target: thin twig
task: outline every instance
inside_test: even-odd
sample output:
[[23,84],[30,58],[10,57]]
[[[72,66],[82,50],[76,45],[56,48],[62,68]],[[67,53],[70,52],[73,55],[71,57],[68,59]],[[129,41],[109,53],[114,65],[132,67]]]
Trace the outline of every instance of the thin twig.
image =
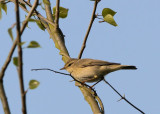
[[[42,68],[40,69],[31,69],[32,71],[43,70],[47,70],[51,71],[55,73],[66,75],[67,75],[73,78],[74,80],[75,81],[76,81],[82,84],[83,83],[77,80],[70,74],[68,74],[60,72],[47,68]],[[91,87],[90,86],[86,84],[87,87]],[[83,85],[85,85],[84,83]]]
[[124,100],[134,108],[143,114],[145,114],[143,111],[138,108],[125,98],[125,96],[122,96],[113,86],[108,83],[109,82],[104,79],[104,82],[110,86],[121,98],[122,99]]
[[25,27],[22,27],[21,31],[21,35],[23,33],[24,29],[28,23],[28,21],[34,12],[38,4],[38,1],[40,0],[35,0],[32,7],[31,8],[26,18],[25,19],[24,23],[23,21],[23,26]]
[[19,80],[20,88],[21,96],[22,108],[22,112],[23,114],[27,114],[26,105],[26,95],[24,93],[25,89],[24,91],[24,87],[23,72],[23,61],[22,48],[20,44],[21,44],[21,40],[20,25],[20,18],[19,9],[19,5],[18,0],[16,0],[15,3],[16,20],[16,27],[17,35],[18,41],[17,39],[18,49],[18,70]]
[[60,72],[47,68],[42,68],[40,69],[30,69],[33,71],[44,70],[48,70],[53,72],[56,73],[64,75],[67,75],[73,78],[74,81],[78,82],[82,85],[84,85],[88,87],[95,92],[95,95],[97,95],[96,91],[90,86],[84,83],[83,83],[76,79],[70,74],[68,74]]
[[93,10],[92,15],[88,29],[83,42],[80,52],[78,58],[81,59],[83,52],[86,46],[86,44],[88,37],[89,34],[94,20],[96,18],[96,14],[95,14],[98,2],[99,1],[95,0],[94,6]]
[[16,23],[12,24],[13,25],[9,28],[13,29],[16,25]]
[[56,7],[55,20],[55,26],[57,30],[59,27],[59,12],[60,0],[56,0]]
[[30,69],[33,71],[43,70],[47,70],[51,71],[55,73],[64,74],[62,75],[67,75],[71,76],[72,75],[60,72],[47,68],[42,68],[40,69]]

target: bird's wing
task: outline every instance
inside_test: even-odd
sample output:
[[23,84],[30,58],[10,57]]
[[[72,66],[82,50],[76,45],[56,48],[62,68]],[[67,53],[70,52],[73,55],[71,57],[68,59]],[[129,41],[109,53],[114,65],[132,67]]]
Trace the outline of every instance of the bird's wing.
[[[114,63],[100,60],[88,59],[83,59],[83,65],[82,63],[80,67],[84,67],[93,66],[102,66],[115,65],[120,65],[120,63]],[[82,61],[81,60],[81,62],[82,62]]]

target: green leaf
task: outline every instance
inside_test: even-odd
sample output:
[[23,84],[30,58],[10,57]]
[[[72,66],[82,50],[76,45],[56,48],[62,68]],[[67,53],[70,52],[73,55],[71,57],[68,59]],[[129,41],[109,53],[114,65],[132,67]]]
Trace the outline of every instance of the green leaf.
[[[62,7],[59,7],[59,17],[62,18],[66,18],[68,14],[68,10],[70,10]],[[53,15],[55,18],[56,8],[57,7],[54,7],[53,10]]]
[[3,3],[1,3],[1,6],[2,8],[5,12],[7,15],[7,5]]
[[[28,22],[34,22],[38,21],[38,20],[31,18],[30,19],[29,17]],[[27,17],[25,14],[25,19]],[[25,22],[24,20],[23,22]]]
[[34,41],[31,41],[29,45],[28,44],[27,48],[37,48],[41,47],[38,42]]
[[29,85],[30,90],[31,89],[35,89],[39,86],[40,82],[36,80],[30,80]]
[[104,18],[104,21],[109,23],[110,24],[114,26],[118,26],[115,21],[112,15],[111,14],[107,14]]
[[12,42],[14,40],[12,30],[12,28],[9,28],[8,31],[10,38],[11,36]]
[[18,66],[18,57],[14,57],[13,59],[13,63],[17,68]]
[[38,20],[34,19],[31,18],[27,20],[30,22],[36,22]]
[[45,28],[39,20],[36,20],[36,22],[38,26],[41,30],[45,31]]
[[22,45],[21,46],[25,44],[27,42],[22,42],[18,45]]
[[43,0],[43,3],[47,5],[50,5],[50,2],[47,0]]
[[108,14],[112,15],[113,17],[116,13],[118,13],[109,8],[104,8],[102,12],[103,19],[107,14]]

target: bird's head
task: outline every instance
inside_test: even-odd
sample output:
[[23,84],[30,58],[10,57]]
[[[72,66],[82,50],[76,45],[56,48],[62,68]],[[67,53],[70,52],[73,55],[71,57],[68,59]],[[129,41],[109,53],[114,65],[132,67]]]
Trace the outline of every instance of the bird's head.
[[66,64],[65,64],[63,68],[59,69],[61,70],[65,70],[64,69],[71,73],[73,71],[74,65],[74,63],[79,59],[76,59],[72,58],[68,60]]

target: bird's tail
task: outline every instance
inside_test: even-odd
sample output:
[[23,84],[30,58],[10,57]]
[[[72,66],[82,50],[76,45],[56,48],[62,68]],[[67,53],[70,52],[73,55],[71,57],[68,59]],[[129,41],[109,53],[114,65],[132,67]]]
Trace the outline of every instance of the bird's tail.
[[129,70],[127,69],[136,70],[137,69],[136,66],[129,66],[125,65],[120,69],[122,69],[126,70],[124,69]]

